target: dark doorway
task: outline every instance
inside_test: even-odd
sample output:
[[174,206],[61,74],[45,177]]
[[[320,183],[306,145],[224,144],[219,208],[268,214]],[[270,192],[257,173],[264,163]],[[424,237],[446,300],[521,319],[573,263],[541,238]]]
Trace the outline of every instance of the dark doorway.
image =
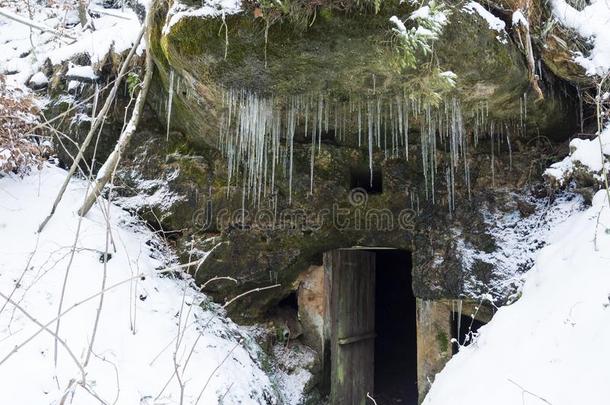
[[341,249],[324,253],[324,272],[329,284],[329,337],[328,346],[330,353],[330,405],[368,405],[372,403],[366,394],[372,395],[378,405],[418,405],[417,376],[416,309],[416,302],[412,290],[411,275],[412,265],[410,252],[391,249]]
[[416,314],[416,303],[412,288],[411,270],[412,270],[411,254],[407,251],[395,250],[376,250],[375,264],[376,270],[376,299],[375,318],[376,322],[375,357],[375,399],[379,405],[416,405],[418,401],[417,378]]

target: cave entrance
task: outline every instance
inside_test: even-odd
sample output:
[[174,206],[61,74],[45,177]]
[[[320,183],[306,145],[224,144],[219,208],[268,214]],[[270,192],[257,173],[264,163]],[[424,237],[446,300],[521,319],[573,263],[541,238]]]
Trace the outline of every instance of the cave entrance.
[[324,253],[324,269],[329,287],[328,291],[330,368],[330,401],[332,405],[347,404],[362,405],[373,403],[366,394],[374,398],[378,405],[416,405],[418,401],[417,378],[416,303],[411,284],[411,256],[409,252],[391,249],[343,249]]

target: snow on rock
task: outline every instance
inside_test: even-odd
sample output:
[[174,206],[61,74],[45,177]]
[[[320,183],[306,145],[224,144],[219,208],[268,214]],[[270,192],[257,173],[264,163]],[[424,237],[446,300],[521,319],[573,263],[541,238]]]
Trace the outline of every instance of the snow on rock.
[[[555,163],[544,172],[545,176],[549,177],[556,181],[561,185],[565,184],[566,182],[577,169],[581,168],[591,173],[595,179],[601,180],[601,174],[603,170],[603,164],[601,150],[605,156],[610,156],[610,127],[606,127],[602,132],[600,136],[593,139],[586,139],[574,138],[570,143],[570,155],[559,162]],[[610,172],[610,165],[606,162],[606,169]],[[600,141],[602,146],[600,147]]]
[[317,354],[310,348],[296,341],[288,342],[288,345],[282,343],[276,344],[273,348],[273,353],[276,364],[276,369],[274,372],[277,378],[278,384],[283,397],[286,404],[301,404],[305,402],[304,392],[311,388],[314,378],[310,370],[316,366]]
[[554,16],[565,26],[575,30],[583,37],[589,40],[593,47],[588,56],[579,54],[575,57],[575,61],[586,69],[587,74],[601,76],[610,71],[610,29],[608,28],[610,23],[610,5],[607,0],[592,0],[585,3],[585,7],[579,11],[571,5],[565,0],[551,0]]
[[[49,27],[77,39],[76,41],[50,32],[43,32],[14,21],[0,17],[0,74],[5,74],[9,84],[16,86],[23,85],[44,66],[45,61],[49,60],[54,65],[60,64],[80,54],[88,55],[94,68],[103,61],[111,50],[120,53],[132,47],[141,29],[141,25],[134,11],[126,8],[124,11],[112,10],[112,15],[100,14],[94,17],[95,30],[82,31],[78,19],[76,8],[74,4],[53,3],[47,6],[33,5],[32,9],[34,23]],[[23,7],[19,4],[7,2],[7,9],[16,10]],[[137,50],[140,55],[144,49],[143,42]],[[98,0],[91,3],[99,3],[101,8],[102,1]],[[21,17],[28,19],[20,12]]]
[[99,78],[95,73],[92,66],[81,66],[70,63],[66,76],[70,78],[77,78],[81,80],[95,81]]
[[211,18],[229,15],[236,14],[242,11],[241,0],[203,0],[201,7],[193,7],[185,5],[178,0],[174,0],[173,4],[168,13],[166,23],[163,29],[163,34],[168,34],[174,25],[183,18],[188,17]]
[[489,29],[496,31],[500,34],[495,37],[498,41],[504,44],[508,44],[508,35],[505,29],[506,25],[504,21],[495,16],[479,3],[477,2],[471,1],[464,6],[463,10],[470,14],[476,13],[475,12],[487,22]]
[[506,24],[502,20],[495,16],[480,4],[473,1],[468,3],[464,6],[464,10],[471,13],[475,12],[487,22],[490,29],[500,32],[504,32]]
[[[162,271],[175,260],[153,233],[138,223],[126,212],[104,201],[104,211],[109,213],[110,233],[106,233],[106,219],[98,205],[81,221],[75,212],[82,202],[86,187],[83,180],[72,180],[57,211],[41,234],[35,233],[66,175],[64,170],[51,166],[23,179],[8,175],[0,180],[0,290],[28,314],[0,297],[0,404],[59,404],[64,395],[72,398],[71,403],[84,405],[103,403],[122,405],[147,404],[276,404],[278,400],[272,382],[259,366],[262,353],[249,334],[222,316],[222,312],[204,296],[188,286],[189,279],[178,279]],[[54,338],[28,316],[54,330],[64,279],[66,284],[58,336],[66,343],[58,346],[57,368],[54,365]],[[104,272],[107,276],[97,332],[93,332]],[[82,375],[76,363],[84,364],[90,343],[93,349],[86,368],[86,383],[80,385]],[[174,375],[175,363],[184,386],[184,403],[180,399],[180,386]]]
[[437,375],[429,393],[424,400],[423,405],[498,405],[535,404],[572,405],[577,404],[598,405],[607,404],[610,399],[610,369],[610,269],[610,208],[604,191],[595,194],[591,208],[573,215],[565,222],[555,228],[549,238],[550,244],[541,251],[534,266],[528,273],[520,299],[511,305],[500,308],[488,324],[479,329],[479,335],[471,345],[463,348],[448,363],[442,372]]
[[31,87],[32,86],[36,88],[40,88],[46,86],[48,83],[48,79],[44,73],[40,72],[39,72],[35,74],[29,79],[29,83]]
[[[607,190],[601,189],[593,196],[591,207],[583,211],[570,210],[561,214],[567,220],[551,223],[542,239],[547,245],[536,253],[532,268],[523,276],[524,282],[519,299],[510,305],[501,307],[488,324],[480,328],[474,342],[460,350],[437,376],[423,404],[428,405],[498,405],[533,404],[571,405],[578,404],[596,405],[607,404],[610,399],[610,369],[610,271],[610,203]],[[602,150],[606,155],[610,153],[610,128],[606,128],[598,138],[590,140],[574,139],[571,143],[571,154],[562,161],[553,165],[545,174],[561,181],[567,180],[570,172],[576,168],[598,175],[602,168]],[[510,251],[514,257],[531,256],[531,239],[517,239]],[[538,233],[532,224],[515,222],[514,229],[530,230],[534,234]]]
[[[491,252],[486,252],[475,249],[463,238],[459,231],[454,230],[458,254],[465,268],[470,270],[464,282],[464,291],[467,296],[479,299],[489,297],[495,301],[505,301],[518,293],[524,281],[524,273],[531,268],[540,249],[548,243],[552,229],[583,209],[584,200],[580,195],[570,192],[564,192],[551,199],[538,199],[531,196],[513,194],[512,197],[516,203],[514,209],[508,212],[498,210],[492,211],[486,206],[481,208],[485,221],[490,226],[490,233],[497,248]],[[478,280],[472,268],[476,260],[492,265],[493,271],[483,280]],[[519,209],[519,205],[526,208]]]
[[169,172],[164,174],[163,178],[151,179],[144,179],[138,171],[134,170],[130,171],[130,180],[133,181],[136,194],[128,196],[121,196],[114,199],[115,203],[124,209],[135,210],[146,208],[158,208],[164,216],[177,202],[185,199],[185,196],[178,194],[170,190],[169,183],[179,175],[179,169],[174,169]]

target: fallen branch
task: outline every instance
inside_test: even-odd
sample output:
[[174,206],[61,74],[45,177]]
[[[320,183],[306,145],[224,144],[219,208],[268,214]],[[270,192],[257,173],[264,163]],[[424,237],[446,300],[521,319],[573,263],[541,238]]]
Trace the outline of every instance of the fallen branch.
[[75,172],[81,159],[83,158],[84,152],[104,119],[110,108],[116,95],[122,79],[126,74],[131,60],[137,49],[146,29],[146,23],[142,28],[133,46],[124,62],[112,88],[101,110],[91,124],[91,127],[79,150],[77,155],[71,166],[62,186],[54,202],[50,213],[40,225],[37,232],[41,232],[54,214],[58,205],[61,200],[71,178]]
[[121,157],[137,128],[144,106],[147,94],[152,80],[153,72],[153,61],[149,51],[147,51],[145,73],[142,87],[137,97],[132,115],[128,124],[120,136],[114,149],[98,172],[97,176],[82,206],[77,213],[81,216],[85,216],[89,211],[105,186],[117,168]]
[[76,41],[77,38],[68,34],[62,32],[56,29],[33,21],[10,12],[5,9],[0,8],[0,16],[7,18],[14,21],[28,26],[39,30],[43,32],[48,32],[66,38]]
[[529,15],[529,11],[531,3],[531,0],[524,0],[522,9],[526,21],[518,23],[516,26],[518,35],[521,41],[519,33],[523,33],[524,39],[522,42],[526,59],[528,70],[528,75],[530,83],[536,95],[536,102],[544,100],[544,95],[540,87],[539,82],[540,79],[536,72],[535,62],[533,53],[533,49],[530,31]]

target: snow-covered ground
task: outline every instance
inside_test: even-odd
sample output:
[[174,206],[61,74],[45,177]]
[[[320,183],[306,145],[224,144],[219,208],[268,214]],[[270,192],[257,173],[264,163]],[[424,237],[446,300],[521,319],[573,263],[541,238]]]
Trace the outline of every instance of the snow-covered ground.
[[562,25],[568,28],[573,29],[577,32],[584,38],[588,40],[592,48],[588,55],[577,54],[574,60],[585,68],[588,75],[598,75],[602,76],[610,71],[610,5],[608,0],[598,0],[582,1],[583,8],[579,10],[573,6],[574,2],[563,0],[551,0],[554,15]]
[[[156,236],[124,211],[111,204],[109,211],[110,234],[106,232],[106,217],[98,205],[81,221],[75,212],[82,202],[87,182],[83,180],[72,180],[56,214],[40,234],[34,233],[47,212],[67,172],[53,166],[48,166],[22,179],[9,175],[0,179],[0,293],[13,303],[0,298],[0,404],[58,404],[65,395],[74,404],[100,404],[99,397],[107,404],[180,404],[180,383],[174,374],[176,363],[180,380],[184,386],[184,404],[268,404],[278,403],[272,382],[260,366],[261,352],[249,333],[222,317],[222,313],[201,294],[189,287],[189,281],[172,277],[162,270],[174,265],[174,259]],[[57,346],[57,364],[55,358],[55,330],[62,341]],[[98,328],[94,333],[97,308],[101,308]],[[61,304],[62,314],[58,330],[56,319]],[[103,282],[106,286],[101,307],[100,302]],[[109,252],[109,260],[104,264],[104,252]],[[61,294],[65,284],[65,295],[62,303]]]
[[[489,324],[481,328],[478,335],[470,346],[463,347],[437,376],[424,405],[512,405],[516,404],[599,405],[610,403],[610,267],[610,208],[607,191],[603,189],[595,194],[591,207],[584,211],[572,213],[566,221],[553,227],[546,238],[549,244],[540,251],[533,267],[526,275],[520,298],[513,304],[499,309]],[[598,175],[602,169],[599,139],[573,142],[571,155],[547,171],[547,175],[562,179],[577,165]],[[606,129],[601,136],[603,150],[608,153],[607,146],[610,129]],[[528,246],[522,246],[523,251],[527,251]]]
[[[33,21],[37,25],[55,30],[57,32],[46,32],[28,26],[4,16],[0,16],[0,74],[4,74],[9,85],[22,86],[30,81],[32,85],[41,85],[51,79],[41,72],[47,59],[55,66],[69,60],[78,55],[86,55],[90,63],[82,66],[72,65],[71,71],[81,73],[87,73],[93,78],[105,60],[110,50],[120,53],[131,48],[136,40],[141,28],[137,15],[130,9],[104,10],[101,5],[103,1],[92,1],[89,8],[95,30],[81,30],[75,1],[63,0],[44,6],[33,3],[31,17],[21,2],[6,2],[12,7],[2,7],[2,11],[10,16]],[[144,44],[140,44],[139,53],[144,50]]]

